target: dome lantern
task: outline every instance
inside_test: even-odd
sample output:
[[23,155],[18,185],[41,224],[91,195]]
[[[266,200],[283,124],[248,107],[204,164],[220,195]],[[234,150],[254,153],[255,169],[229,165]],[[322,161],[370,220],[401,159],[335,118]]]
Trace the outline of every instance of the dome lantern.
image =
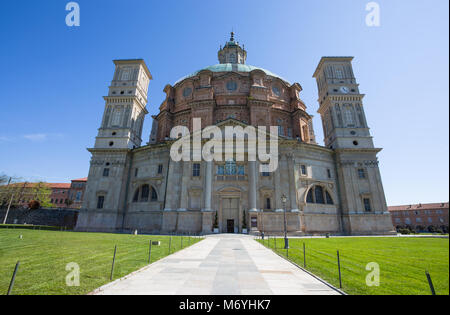
[[226,63],[235,64],[245,64],[246,62],[247,52],[240,46],[238,42],[236,42],[234,37],[236,33],[231,32],[230,40],[226,43],[224,47],[219,50],[218,55],[219,60],[220,64],[228,64]]

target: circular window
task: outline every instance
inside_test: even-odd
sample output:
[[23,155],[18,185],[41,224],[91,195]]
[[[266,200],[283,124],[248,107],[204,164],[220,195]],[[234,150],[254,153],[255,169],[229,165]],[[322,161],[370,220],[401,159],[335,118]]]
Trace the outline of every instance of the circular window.
[[237,83],[234,81],[229,81],[226,86],[228,91],[233,91],[237,90]]
[[349,132],[352,134],[350,135],[356,135],[356,132],[354,131]]
[[353,143],[356,147],[357,146],[359,145],[358,141],[353,141]]
[[281,92],[279,88],[277,86],[273,86],[272,89],[273,93],[277,96],[281,96]]
[[192,92],[192,89],[188,87],[184,89],[183,92],[183,96],[186,97],[190,96]]
[[111,141],[109,144],[109,145],[111,148],[114,144],[115,143]]
[[117,134],[118,133],[114,132],[113,131],[112,136],[116,136]]

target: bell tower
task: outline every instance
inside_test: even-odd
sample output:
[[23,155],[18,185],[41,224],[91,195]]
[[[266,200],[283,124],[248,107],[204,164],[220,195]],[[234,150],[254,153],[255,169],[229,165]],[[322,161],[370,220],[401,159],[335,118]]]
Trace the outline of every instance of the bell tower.
[[108,96],[103,97],[106,103],[102,123],[96,139],[95,148],[100,149],[133,149],[139,147],[142,141],[142,131],[145,114],[149,114],[146,108],[149,83],[152,77],[144,61],[140,59],[134,59],[130,60],[115,60],[114,63],[116,67],[114,76],[110,86]]
[[353,57],[323,57],[320,62],[314,75],[317,81],[319,96],[319,110],[322,120],[326,147],[334,151],[336,170],[340,199],[339,214],[342,232],[349,235],[368,234],[395,234],[390,215],[387,209],[387,205],[379,168],[379,162],[377,156],[381,149],[375,147],[367,124],[362,102],[365,95],[360,93],[351,64]]
[[366,119],[362,102],[365,95],[361,94],[352,69],[352,63],[353,57],[323,57],[320,62],[314,75],[317,82],[319,93],[319,100],[320,107],[318,112],[321,116],[323,125],[325,144],[328,148],[334,149],[343,148],[375,148]]

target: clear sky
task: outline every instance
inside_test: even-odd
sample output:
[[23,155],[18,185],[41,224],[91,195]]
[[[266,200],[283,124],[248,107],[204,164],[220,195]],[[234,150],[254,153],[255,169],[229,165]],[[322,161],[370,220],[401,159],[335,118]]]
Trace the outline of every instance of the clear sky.
[[[317,88],[312,76],[321,56],[355,56],[354,70],[362,92],[366,94],[364,105],[376,146],[385,148],[379,156],[383,180],[389,205],[448,201],[449,183],[449,7],[448,0],[390,0],[376,1],[380,6],[381,27],[367,27],[365,21],[367,0],[283,0],[275,1],[253,0],[229,0],[225,1],[187,0],[78,0],[81,10],[81,27],[68,28],[65,23],[67,0],[27,1],[3,1],[0,13],[0,92],[0,172],[30,180],[44,180],[50,182],[64,182],[87,176],[90,156],[86,149],[93,146],[103,112],[105,96],[114,71],[113,59],[144,58],[154,78],[150,85],[148,110],[155,115],[165,96],[162,90],[166,84],[176,82],[179,78],[209,65],[217,64],[217,50],[229,37],[229,32],[234,29],[237,39],[248,51],[247,63],[268,69],[292,82],[299,82],[303,87],[302,97],[314,119],[318,141],[323,144],[322,127],[318,113]],[[144,142],[148,141],[152,120],[147,116],[143,134]]]

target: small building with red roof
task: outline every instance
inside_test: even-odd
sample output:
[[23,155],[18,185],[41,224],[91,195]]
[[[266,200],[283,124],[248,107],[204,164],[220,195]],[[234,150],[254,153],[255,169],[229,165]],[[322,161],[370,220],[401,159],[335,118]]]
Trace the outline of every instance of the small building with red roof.
[[449,202],[443,202],[441,203],[419,204],[411,205],[393,206],[388,208],[392,218],[394,226],[398,228],[405,227],[411,227],[417,230],[430,230],[431,227],[445,231],[448,231],[449,221]]

